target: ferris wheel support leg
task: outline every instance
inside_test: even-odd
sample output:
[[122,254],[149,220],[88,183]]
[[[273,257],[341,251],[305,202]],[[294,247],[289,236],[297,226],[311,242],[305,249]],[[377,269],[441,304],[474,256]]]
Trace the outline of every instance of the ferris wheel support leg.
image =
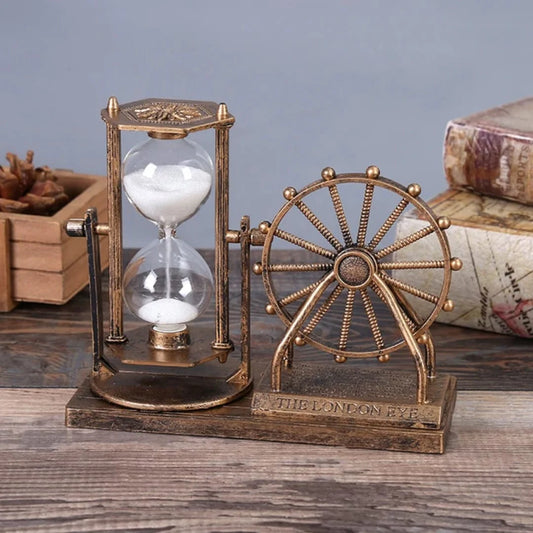
[[[436,376],[436,360],[434,343],[430,331],[428,330],[416,340],[420,343],[424,345],[425,351],[425,362],[427,370],[428,379],[434,379]],[[412,322],[412,329],[416,329],[423,322],[418,315],[409,302],[399,290],[393,287],[391,289],[397,299],[400,303],[402,308]]]
[[429,332],[426,332],[428,339],[425,345],[425,350],[427,371],[429,379],[433,379],[436,377],[435,364],[435,350],[433,340]]
[[335,278],[335,272],[332,270],[325,275],[317,286],[302,305],[293,319],[290,326],[285,333],[275,352],[272,363],[271,378],[271,386],[272,392],[280,392],[281,388],[281,368],[284,358],[288,358],[291,356],[292,344],[301,327],[325,290]]
[[417,403],[422,404],[427,403],[427,385],[428,375],[426,363],[426,358],[423,354],[418,343],[410,329],[406,319],[403,314],[400,306],[394,294],[387,284],[383,281],[379,275],[374,275],[373,280],[382,293],[388,306],[391,310],[395,319],[415,361],[417,372]]
[[287,347],[286,353],[284,357],[283,358],[283,363],[285,368],[291,368],[292,366],[294,355],[294,345],[292,341]]

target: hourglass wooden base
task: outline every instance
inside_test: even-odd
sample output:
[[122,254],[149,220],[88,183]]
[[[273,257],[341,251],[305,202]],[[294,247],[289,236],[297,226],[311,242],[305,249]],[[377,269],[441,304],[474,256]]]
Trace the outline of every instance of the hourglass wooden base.
[[171,411],[206,409],[230,402],[244,394],[250,389],[252,383],[247,374],[242,368],[238,350],[225,350],[213,349],[210,344],[210,328],[191,328],[191,337],[195,340],[189,347],[172,350],[152,348],[147,342],[145,326],[129,333],[129,342],[122,344],[110,344],[104,348],[105,363],[90,375],[90,384],[92,391],[108,401],[121,406],[144,410]]
[[240,382],[238,374],[228,378],[199,376],[195,377],[190,375],[177,376],[165,374],[163,376],[138,372],[131,372],[114,374],[106,370],[102,370],[91,378],[91,390],[109,402],[129,408],[161,412],[170,411],[183,411],[208,409],[231,402],[246,393],[251,388],[251,381],[244,383]]

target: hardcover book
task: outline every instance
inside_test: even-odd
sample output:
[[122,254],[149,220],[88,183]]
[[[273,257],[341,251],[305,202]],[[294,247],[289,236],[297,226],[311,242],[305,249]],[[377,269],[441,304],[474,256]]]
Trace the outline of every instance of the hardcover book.
[[[451,218],[452,226],[446,231],[452,255],[460,258],[463,262],[463,269],[453,272],[449,297],[456,303],[453,312],[441,312],[437,321],[468,327],[524,337],[533,337],[533,223],[533,207],[464,191],[448,190],[428,202],[437,215]],[[398,270],[393,273],[395,277],[432,294],[438,294],[441,286],[441,278],[437,269],[421,270]],[[408,212],[398,221],[397,238],[402,238],[415,232],[427,225],[426,221],[416,217],[413,212]],[[415,243],[395,252],[394,259],[398,261],[412,261],[420,259],[420,252]],[[438,258],[440,252],[438,239],[424,243],[424,252],[428,258]],[[419,314],[424,315],[429,305],[426,301],[406,293],[407,297]]]
[[444,171],[450,187],[468,189],[481,193],[533,205],[533,97],[487,110],[464,118],[452,120],[447,124],[444,145]]

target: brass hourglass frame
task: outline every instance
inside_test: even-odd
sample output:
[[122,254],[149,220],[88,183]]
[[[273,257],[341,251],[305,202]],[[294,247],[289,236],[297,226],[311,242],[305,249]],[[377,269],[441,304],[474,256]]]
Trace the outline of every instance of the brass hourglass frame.
[[[92,391],[113,403],[128,407],[161,411],[204,409],[230,402],[245,393],[251,386],[249,346],[249,264],[250,230],[248,217],[242,217],[240,230],[229,230],[229,130],[235,121],[224,103],[161,99],[146,99],[120,105],[115,97],[111,97],[101,115],[106,124],[107,140],[108,211],[109,223],[99,223],[95,209],[88,209],[84,219],[72,219],[67,225],[67,233],[72,236],[86,236],[88,251],[92,316],[93,366],[90,379]],[[151,138],[172,140],[183,138],[196,131],[215,129],[215,264],[214,268],[215,312],[214,338],[210,343],[204,336],[199,339],[193,335],[190,345],[174,346],[171,339],[164,350],[164,334],[158,334],[159,344],[155,347],[147,344],[145,333],[124,333],[122,219],[122,182],[121,131],[145,131]],[[241,244],[241,339],[236,351],[241,350],[238,364],[233,357],[229,374],[224,364],[208,365],[212,362],[226,363],[235,346],[229,334],[229,280],[228,243]],[[107,334],[104,338],[98,234],[109,236],[109,325]],[[209,371],[202,370],[206,366],[212,366]]]

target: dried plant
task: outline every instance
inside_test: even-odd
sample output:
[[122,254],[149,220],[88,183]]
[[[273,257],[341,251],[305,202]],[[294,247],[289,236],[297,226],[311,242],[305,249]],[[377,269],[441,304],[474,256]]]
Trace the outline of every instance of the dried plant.
[[25,161],[19,158],[15,154],[7,153],[6,157],[10,167],[0,166],[0,212],[19,213],[38,215],[52,215],[67,203],[69,199],[62,186],[57,183],[57,179],[52,170],[46,166],[35,168],[33,164],[33,151],[28,149]]

